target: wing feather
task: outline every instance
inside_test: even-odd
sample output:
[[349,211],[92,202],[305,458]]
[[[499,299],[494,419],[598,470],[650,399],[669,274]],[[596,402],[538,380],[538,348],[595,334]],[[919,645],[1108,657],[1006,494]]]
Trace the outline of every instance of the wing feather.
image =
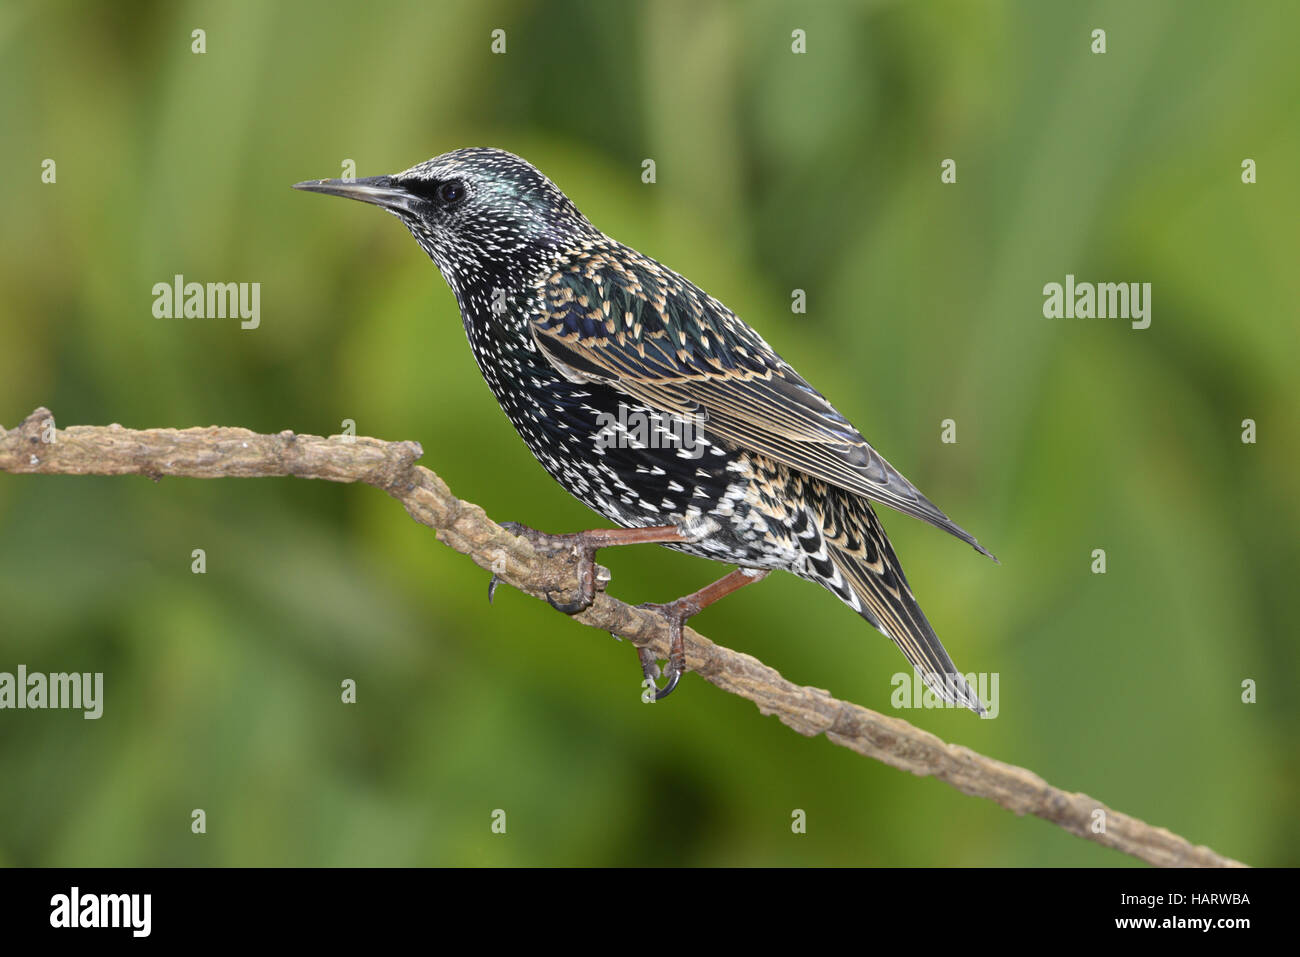
[[608,246],[571,251],[568,263],[536,286],[532,317],[534,338],[544,355],[567,371],[609,385],[655,408],[681,415],[703,413],[706,432],[733,445],[765,455],[804,473],[931,523],[993,557],[976,539],[944,514],[870,446],[850,422],[729,309],[678,274],[630,249],[610,241]]

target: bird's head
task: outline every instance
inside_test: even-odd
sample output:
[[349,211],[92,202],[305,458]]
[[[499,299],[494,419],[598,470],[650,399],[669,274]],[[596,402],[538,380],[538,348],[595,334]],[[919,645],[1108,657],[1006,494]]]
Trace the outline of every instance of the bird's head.
[[[597,232],[575,206],[548,178],[522,158],[502,150],[490,148],[465,148],[446,153],[396,174],[349,180],[319,180],[294,184],[296,189],[341,196],[380,206],[400,218],[456,291],[490,271],[519,272],[536,261],[536,252],[569,246]],[[505,278],[516,281],[526,277],[516,274]]]

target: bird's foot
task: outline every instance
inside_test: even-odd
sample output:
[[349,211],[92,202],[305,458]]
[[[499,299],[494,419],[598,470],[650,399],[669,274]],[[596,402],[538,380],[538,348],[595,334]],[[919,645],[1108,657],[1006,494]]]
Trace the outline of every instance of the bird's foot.
[[[670,633],[670,645],[666,671],[661,671],[653,651],[646,647],[639,647],[637,651],[646,685],[646,700],[661,701],[674,691],[686,670],[686,663],[683,632],[686,621],[702,609],[692,595],[664,604],[647,603],[637,606],[642,609],[656,612],[668,622]],[[663,687],[657,686],[657,680],[662,674],[667,680]],[[647,695],[652,688],[654,689],[653,700]]]
[[[578,614],[591,606],[598,592],[610,578],[608,570],[594,563],[594,554],[601,548],[618,545],[692,542],[706,536],[717,528],[708,521],[702,523],[592,530],[568,534],[550,535],[514,522],[501,523],[502,527],[516,536],[526,538],[540,552],[553,556],[569,554],[576,563],[577,588],[571,601],[559,601],[552,595],[565,581],[543,590],[548,604],[566,614]],[[767,570],[739,569],[698,591],[666,604],[645,604],[638,607],[659,613],[669,624],[670,643],[665,685],[661,688],[655,682],[662,675],[652,651],[637,648],[644,678],[654,690],[653,701],[661,700],[673,692],[686,670],[683,631],[686,620],[711,603],[742,586],[765,577]],[[489,601],[499,581],[495,574],[489,584]]]
[[[598,591],[602,590],[611,577],[609,570],[594,562],[595,551],[607,543],[595,532],[586,532],[552,535],[515,522],[501,522],[500,526],[515,535],[526,539],[539,551],[548,555],[570,554],[576,564],[575,573],[577,587],[571,599],[566,601],[557,600],[552,594],[560,588],[546,589],[545,596],[548,603],[557,610],[570,615],[577,614],[587,609],[594,601]],[[501,578],[494,573],[489,583],[488,595],[490,603]]]
[[[638,648],[638,654],[646,682],[644,701],[658,701],[668,696],[677,686],[686,669],[683,630],[687,620],[718,600],[746,585],[763,579],[769,572],[764,569],[740,568],[698,591],[666,604],[643,604],[637,607],[656,612],[668,622],[670,634],[669,653],[666,675],[668,681],[661,689],[656,683],[660,670],[653,653],[647,648]],[[653,699],[648,695],[652,687],[654,691]]]

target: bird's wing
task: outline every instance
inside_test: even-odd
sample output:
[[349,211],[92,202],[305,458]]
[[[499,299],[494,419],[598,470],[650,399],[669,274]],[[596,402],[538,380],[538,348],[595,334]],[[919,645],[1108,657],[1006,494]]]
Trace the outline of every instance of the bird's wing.
[[790,367],[757,333],[723,305],[678,274],[625,246],[614,245],[575,252],[536,287],[531,316],[534,339],[544,355],[571,378],[601,381],[652,407],[680,415],[703,413],[705,434],[772,458],[806,474],[927,521],[993,557],[977,540],[945,515],[882,457],[830,403]]

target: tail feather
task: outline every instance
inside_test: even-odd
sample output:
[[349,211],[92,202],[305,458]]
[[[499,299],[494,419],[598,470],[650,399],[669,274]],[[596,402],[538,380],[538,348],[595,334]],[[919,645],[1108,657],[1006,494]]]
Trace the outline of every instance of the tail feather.
[[856,521],[843,523],[833,538],[829,527],[826,542],[829,556],[850,589],[854,600],[845,600],[877,629],[895,642],[929,687],[943,699],[984,714],[984,706],[958,670],[913,596],[899,562],[870,505],[859,499],[852,508]]

